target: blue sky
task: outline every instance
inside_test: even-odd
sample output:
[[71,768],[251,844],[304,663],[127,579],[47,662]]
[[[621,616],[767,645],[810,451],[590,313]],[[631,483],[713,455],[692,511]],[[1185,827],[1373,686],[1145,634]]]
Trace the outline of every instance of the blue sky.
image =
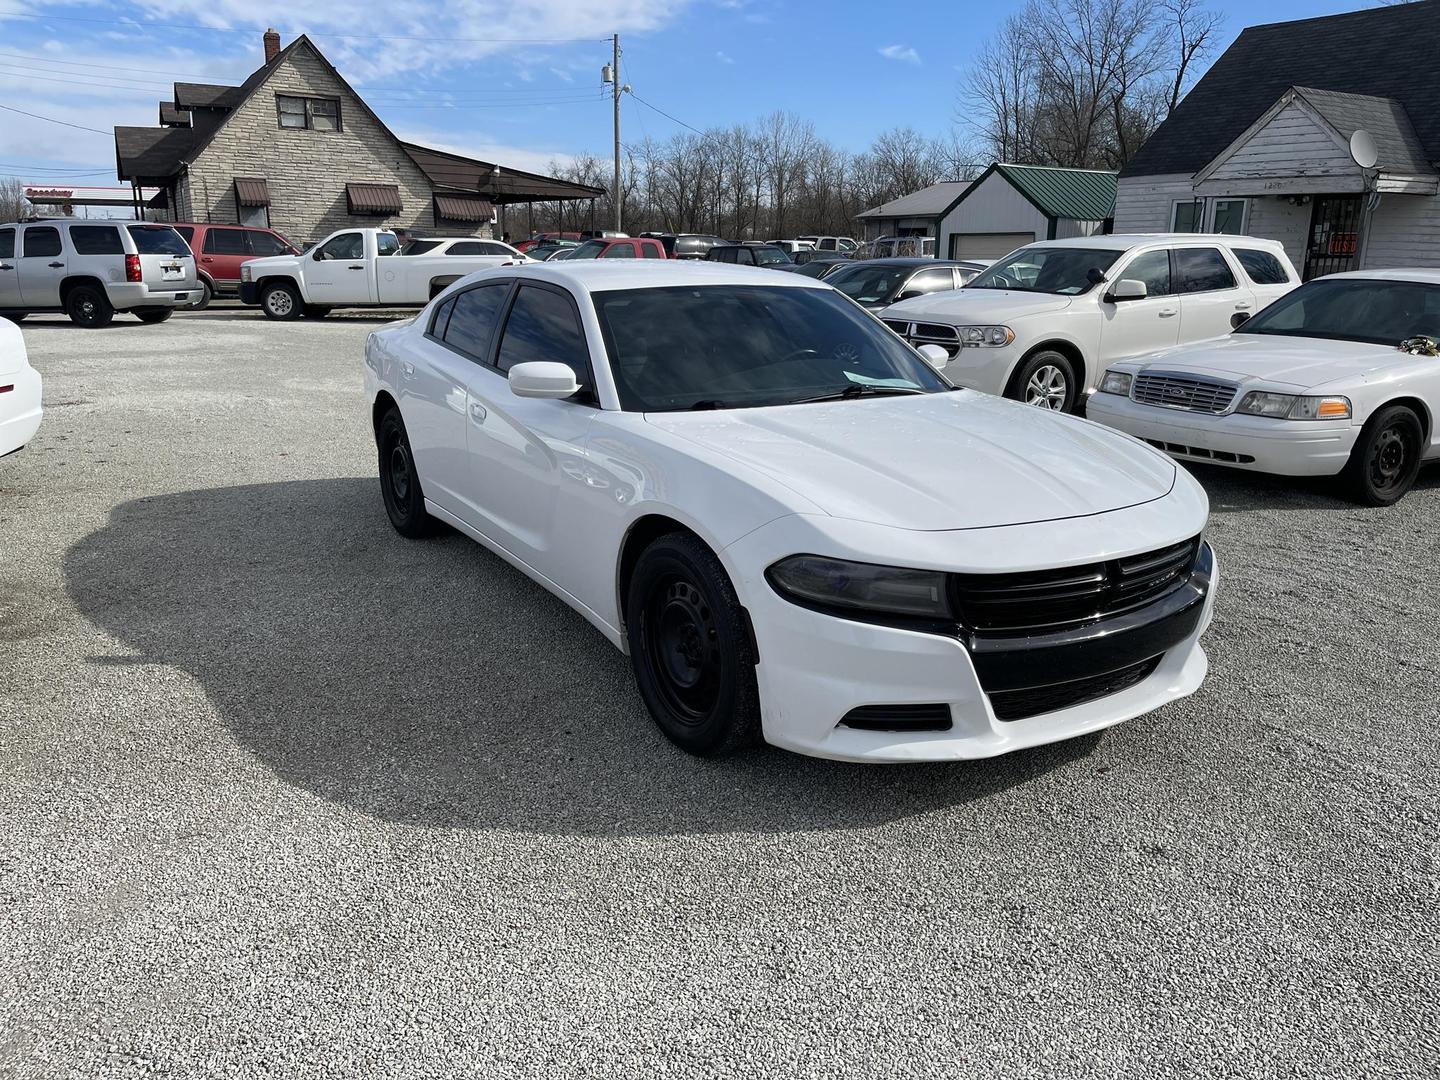
[[[155,124],[155,104],[173,80],[237,82],[260,64],[262,28],[276,25],[288,42],[295,32],[306,31],[399,135],[540,172],[550,161],[585,151],[608,154],[610,107],[598,81],[612,29],[622,33],[623,76],[646,103],[695,128],[749,121],[778,108],[812,119],[819,134],[856,151],[886,127],[909,126],[928,134],[946,135],[957,116],[957,91],[979,46],[1020,0],[909,0],[895,5],[858,0],[401,0],[344,4],[329,0],[157,0],[48,3],[43,0],[0,0],[0,104],[79,126],[72,128],[0,110],[0,173],[38,182],[114,184],[112,137],[80,128],[107,130],[117,124]],[[1225,45],[1246,25],[1329,14],[1369,5],[1371,0],[1210,0],[1225,17]],[[625,101],[624,138],[665,137],[684,128],[637,101]]]

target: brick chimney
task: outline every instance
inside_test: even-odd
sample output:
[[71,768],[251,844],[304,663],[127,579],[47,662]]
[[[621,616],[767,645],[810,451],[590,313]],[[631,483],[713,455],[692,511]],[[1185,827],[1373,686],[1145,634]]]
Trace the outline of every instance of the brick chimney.
[[265,62],[268,66],[277,58],[281,50],[281,39],[277,30],[272,27],[266,30],[263,37],[264,44]]

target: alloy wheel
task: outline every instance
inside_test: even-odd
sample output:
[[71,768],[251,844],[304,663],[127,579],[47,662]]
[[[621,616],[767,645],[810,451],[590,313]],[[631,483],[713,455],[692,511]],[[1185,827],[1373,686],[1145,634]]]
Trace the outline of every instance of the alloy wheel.
[[1054,365],[1046,364],[1036,369],[1030,377],[1026,385],[1025,402],[1033,406],[1056,411],[1063,410],[1068,391],[1066,374]]

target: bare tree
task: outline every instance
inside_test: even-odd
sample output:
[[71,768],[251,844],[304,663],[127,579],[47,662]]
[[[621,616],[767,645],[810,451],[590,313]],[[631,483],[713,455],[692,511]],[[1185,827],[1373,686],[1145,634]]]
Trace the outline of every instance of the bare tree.
[[1185,91],[1195,63],[1203,59],[1213,51],[1224,20],[1219,13],[1204,9],[1202,0],[1163,0],[1158,9],[1168,22],[1171,61],[1173,69],[1169,95],[1165,110],[1167,116],[1178,104]]
[[31,205],[25,197],[25,184],[16,177],[0,177],[0,223],[24,220],[32,211]]

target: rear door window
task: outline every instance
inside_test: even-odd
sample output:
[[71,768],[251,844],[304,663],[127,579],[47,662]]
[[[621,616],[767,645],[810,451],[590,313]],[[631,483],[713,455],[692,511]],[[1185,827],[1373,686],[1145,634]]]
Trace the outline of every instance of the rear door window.
[[203,252],[207,254],[232,255],[248,255],[250,251],[245,231],[240,229],[220,228],[212,228],[207,231],[203,244]]
[[130,225],[128,230],[139,254],[146,255],[171,255],[188,256],[192,254],[190,248],[175,230],[166,226]]
[[8,259],[14,257],[15,249],[15,228],[0,229],[0,259]]
[[1256,249],[1234,248],[1233,253],[1252,282],[1258,285],[1287,284],[1291,281],[1282,261],[1272,253]]
[[603,258],[627,258],[632,259],[636,257],[635,249],[633,244],[627,242],[625,243],[616,243],[608,246],[601,256]]
[[485,245],[477,241],[463,241],[452,244],[444,254],[452,256],[470,256],[494,254],[488,250]]
[[443,332],[443,340],[452,347],[477,361],[486,362],[503,303],[509,291],[509,282],[483,285],[460,293],[456,298]]
[[1236,288],[1236,282],[1230,267],[1219,250],[1215,248],[1177,248],[1174,253],[1181,291],[1187,293],[1225,290]]
[[70,228],[71,243],[77,255],[106,255],[125,254],[117,228],[113,226],[85,226],[77,225]]
[[62,246],[58,230],[52,227],[31,226],[26,228],[23,239],[23,257],[30,258],[59,256],[62,252]]

